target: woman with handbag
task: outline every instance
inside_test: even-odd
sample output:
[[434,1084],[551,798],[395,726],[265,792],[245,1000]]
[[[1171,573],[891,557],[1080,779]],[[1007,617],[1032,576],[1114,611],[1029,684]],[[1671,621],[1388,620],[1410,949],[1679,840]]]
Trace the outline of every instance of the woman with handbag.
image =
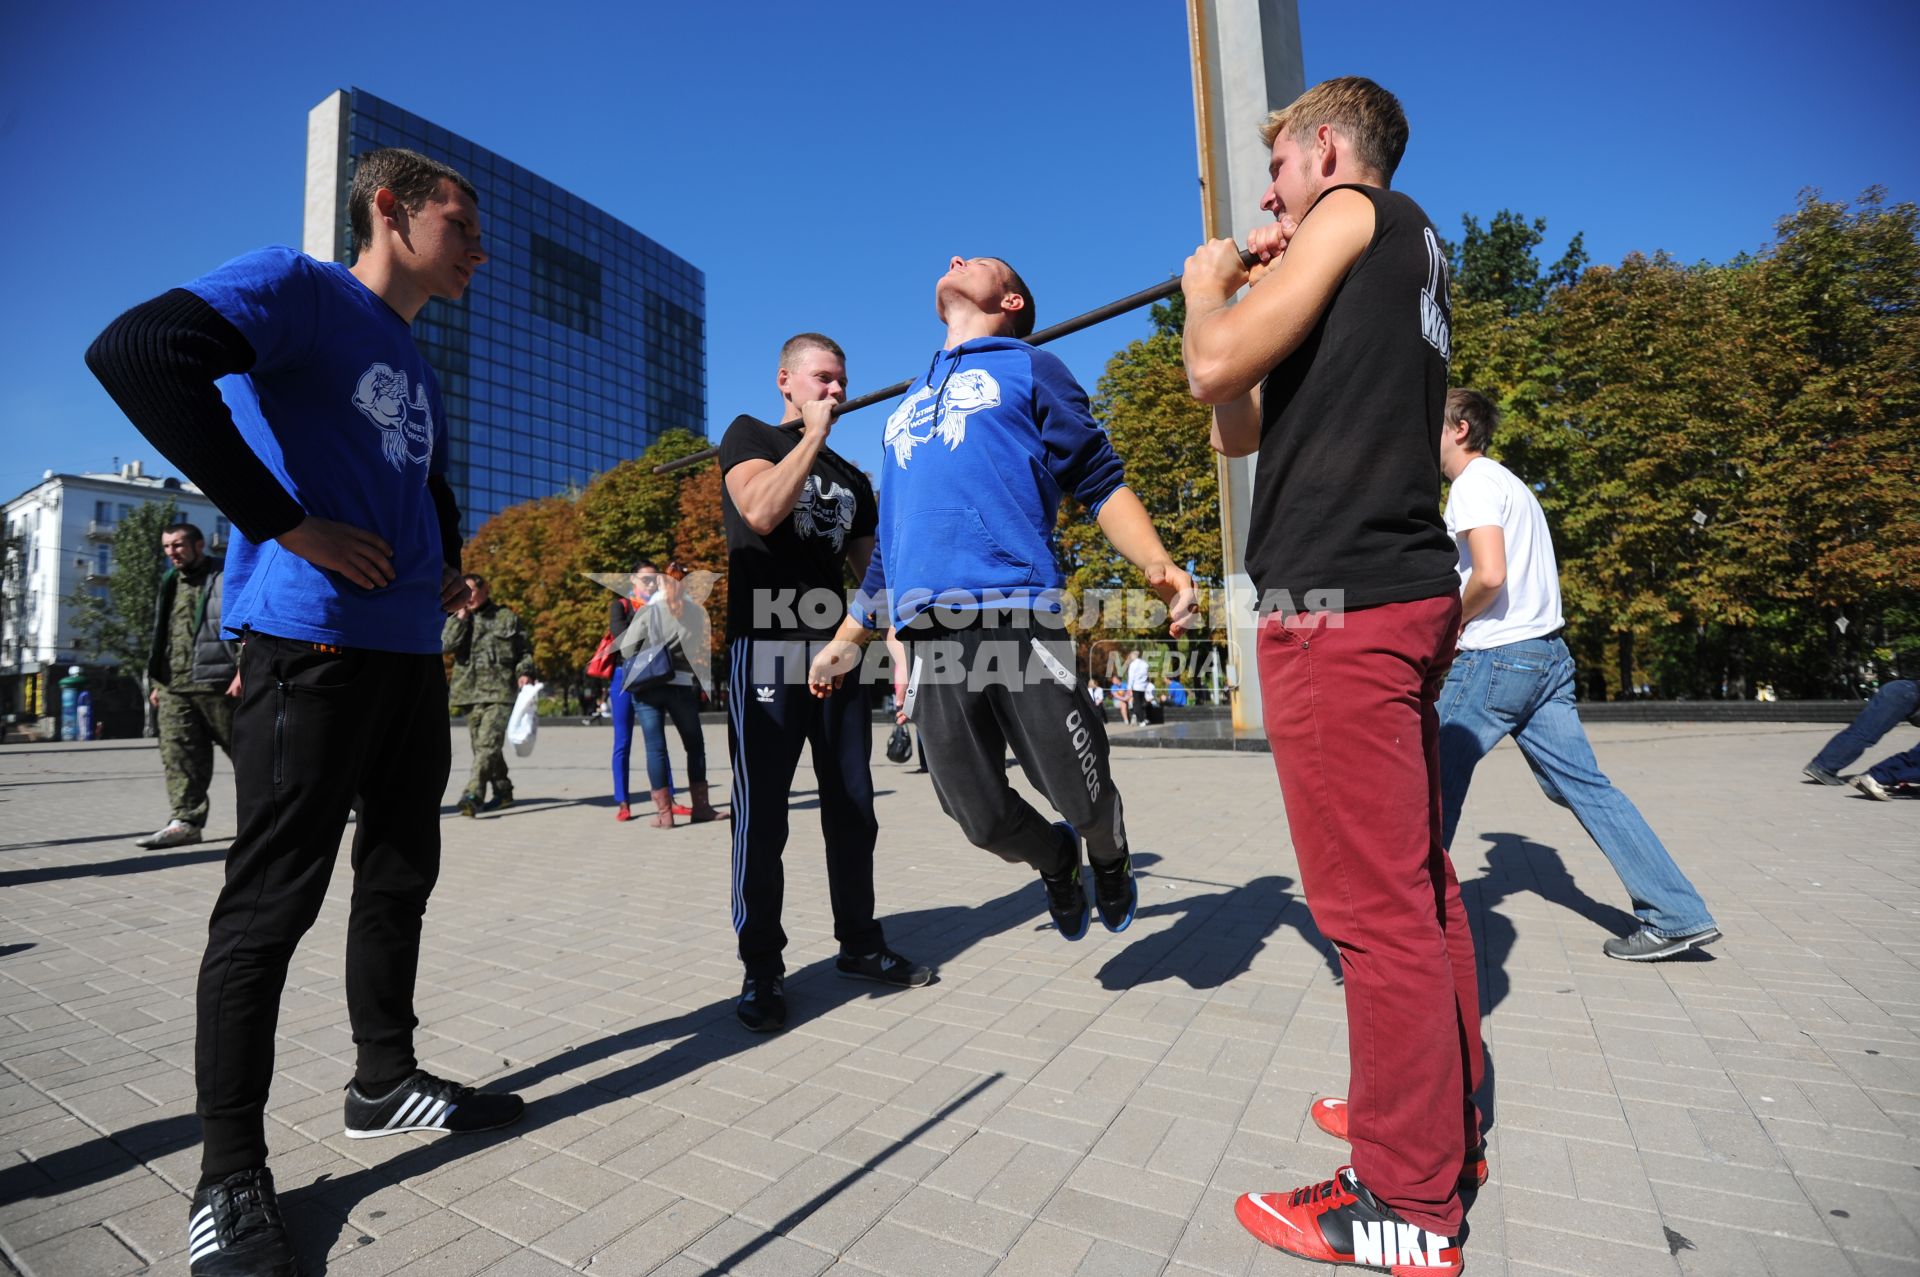
[[[633,721],[637,716],[645,746],[655,828],[671,828],[675,814],[688,816],[695,824],[715,820],[718,814],[708,802],[704,741],[698,717],[698,689],[704,690],[708,666],[707,619],[703,608],[685,596],[680,583],[685,571],[672,563],[664,574],[651,563],[642,563],[633,575],[633,598],[612,600],[608,627],[620,660],[611,676],[609,701],[614,727],[612,766],[618,820],[629,821],[628,780]],[[671,719],[686,752],[690,805],[677,809],[672,802],[673,784],[666,737],[666,722]]]

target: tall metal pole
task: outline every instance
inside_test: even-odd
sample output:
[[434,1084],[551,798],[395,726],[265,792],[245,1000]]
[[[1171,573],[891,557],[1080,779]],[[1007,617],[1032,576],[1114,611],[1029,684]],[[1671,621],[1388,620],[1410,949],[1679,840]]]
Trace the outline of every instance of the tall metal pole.
[[[1267,218],[1258,208],[1261,195],[1268,183],[1268,155],[1256,132],[1264,113],[1293,101],[1305,88],[1296,0],[1187,0],[1204,231],[1208,238],[1230,237],[1244,244],[1247,233]],[[1259,730],[1262,720],[1252,614],[1255,593],[1243,567],[1256,458],[1218,459],[1224,575],[1229,601],[1228,647],[1234,671],[1233,717],[1236,729]]]

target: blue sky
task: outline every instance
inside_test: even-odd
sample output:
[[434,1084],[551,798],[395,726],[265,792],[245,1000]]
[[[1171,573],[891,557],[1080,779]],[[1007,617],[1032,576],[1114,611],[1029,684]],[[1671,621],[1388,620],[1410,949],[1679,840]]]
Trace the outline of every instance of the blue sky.
[[[980,0],[968,6],[846,3],[448,5],[132,4],[12,6],[0,55],[0,246],[10,301],[0,334],[0,498],[54,470],[104,469],[115,455],[161,464],[84,370],[85,344],[117,312],[261,243],[299,241],[306,110],[333,88],[358,84],[565,185],[689,259],[707,273],[709,425],[716,433],[738,412],[774,413],[773,353],[784,336],[807,327],[833,333],[848,349],[855,392],[915,374],[939,343],[931,286],[950,253],[1003,255],[1031,280],[1043,325],[1165,278],[1194,246],[1200,227],[1184,6],[1177,0]],[[1909,133],[1920,112],[1920,6],[1893,0],[1549,6],[1300,0],[1307,80],[1366,73],[1401,95],[1413,127],[1396,186],[1420,200],[1446,235],[1505,206],[1549,220],[1548,257],[1579,229],[1595,262],[1660,248],[1690,262],[1762,247],[1803,186],[1845,199],[1876,183],[1898,200],[1920,200],[1920,153]],[[1054,346],[1091,390],[1109,354],[1147,328],[1143,316],[1117,320]],[[874,469],[882,417],[873,409],[840,424],[835,447]]]

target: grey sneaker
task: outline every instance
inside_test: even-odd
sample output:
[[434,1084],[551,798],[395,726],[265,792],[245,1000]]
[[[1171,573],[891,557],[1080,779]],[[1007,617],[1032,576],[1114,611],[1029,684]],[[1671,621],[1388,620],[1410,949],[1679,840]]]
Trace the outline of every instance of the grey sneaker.
[[1844,786],[1847,782],[1839,775],[1821,767],[1816,763],[1809,763],[1803,770],[1803,775],[1814,781],[1826,786]]
[[1665,936],[1645,927],[1624,938],[1609,939],[1603,945],[1603,951],[1607,956],[1621,960],[1640,962],[1656,961],[1674,957],[1688,950],[1703,946],[1723,937],[1718,927],[1710,927],[1681,936]]
[[1889,801],[1893,798],[1893,794],[1869,774],[1864,773],[1854,778],[1853,784],[1856,788],[1868,797],[1878,801]]
[[136,841],[136,846],[147,849],[161,849],[193,844],[201,841],[202,836],[200,827],[175,819],[153,834]]

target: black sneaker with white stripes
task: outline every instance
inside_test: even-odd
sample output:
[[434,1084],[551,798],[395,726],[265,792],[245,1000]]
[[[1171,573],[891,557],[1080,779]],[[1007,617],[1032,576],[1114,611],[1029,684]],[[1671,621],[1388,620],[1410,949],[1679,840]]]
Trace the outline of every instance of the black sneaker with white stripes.
[[483,1092],[419,1070],[381,1097],[368,1097],[360,1091],[356,1082],[348,1083],[345,1104],[345,1135],[355,1140],[414,1131],[471,1132],[508,1126],[522,1117],[525,1102],[516,1094]]
[[298,1265],[284,1225],[270,1172],[264,1167],[241,1170],[197,1190],[189,1210],[188,1248],[191,1277],[297,1277]]
[[836,959],[836,969],[842,976],[870,980],[898,988],[920,987],[930,983],[933,975],[932,970],[883,947],[876,952],[860,955],[842,953]]

